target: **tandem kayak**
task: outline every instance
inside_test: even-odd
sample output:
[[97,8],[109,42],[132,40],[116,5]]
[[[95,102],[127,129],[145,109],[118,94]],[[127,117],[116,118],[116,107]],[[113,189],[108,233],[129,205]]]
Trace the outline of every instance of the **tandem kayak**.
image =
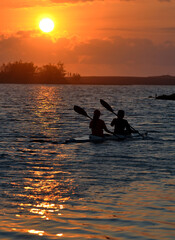
[[147,136],[147,133],[142,134],[142,136],[140,136],[140,135],[136,133],[137,134],[127,135],[106,135],[103,137],[96,136],[89,134],[91,135],[87,135],[80,137],[72,138],[65,141],[65,143],[78,143],[89,142],[100,143],[106,141],[122,141],[128,139],[142,139]]

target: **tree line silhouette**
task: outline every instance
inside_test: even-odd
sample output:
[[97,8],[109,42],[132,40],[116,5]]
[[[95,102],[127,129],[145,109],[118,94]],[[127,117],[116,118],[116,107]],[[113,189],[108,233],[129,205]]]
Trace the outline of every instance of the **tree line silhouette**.
[[175,76],[166,75],[160,76],[141,77],[123,76],[80,76],[80,74],[67,72],[63,63],[59,62],[56,64],[52,64],[50,63],[39,67],[32,62],[14,61],[16,62],[3,63],[0,67],[0,83],[31,84],[78,84],[101,85],[175,85]]
[[79,74],[75,73],[72,74],[67,72],[63,63],[61,62],[56,63],[58,64],[47,64],[39,67],[34,64],[33,62],[29,62],[15,61],[16,62],[3,63],[0,67],[0,83],[19,83],[26,84],[24,83],[31,84],[41,83],[48,84],[64,84],[69,83],[69,80],[74,81],[78,80],[81,78]]

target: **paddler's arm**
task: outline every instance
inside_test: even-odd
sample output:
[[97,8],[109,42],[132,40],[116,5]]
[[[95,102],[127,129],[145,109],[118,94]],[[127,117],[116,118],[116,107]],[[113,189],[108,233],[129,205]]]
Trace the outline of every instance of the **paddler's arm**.
[[112,134],[114,134],[112,131],[108,130],[105,123],[104,124],[104,130],[109,133]]
[[126,130],[131,133],[138,133],[138,131],[132,128],[128,122],[127,120],[126,122]]
[[115,118],[114,118],[111,123],[111,126],[114,126],[115,124],[115,120],[116,122]]

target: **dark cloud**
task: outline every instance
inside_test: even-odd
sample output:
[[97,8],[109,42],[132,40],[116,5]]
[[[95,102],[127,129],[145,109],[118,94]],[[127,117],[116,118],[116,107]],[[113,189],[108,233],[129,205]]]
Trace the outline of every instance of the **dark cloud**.
[[[126,39],[119,37],[114,37],[106,40],[98,39],[93,39],[87,42],[78,42],[76,38],[66,39],[68,38],[61,38],[54,41],[44,35],[40,36],[35,33],[37,32],[19,32],[14,36],[8,36],[10,37],[1,36],[0,41],[1,63],[4,62],[19,60],[28,61],[32,61],[37,64],[55,63],[61,60],[67,65],[71,64],[77,67],[77,73],[82,66],[98,66],[98,70],[101,66],[101,75],[105,66],[115,69],[123,69],[123,72],[127,67],[128,74],[132,72],[136,74],[142,69],[142,72],[146,74],[154,74],[154,70],[167,72],[168,71],[174,71],[175,59],[175,45],[171,42],[167,42],[163,44],[156,45],[151,40],[145,39]],[[125,75],[124,71],[123,75]]]
[[168,32],[175,33],[175,27],[167,27],[165,28],[160,28],[159,30],[164,32]]
[[131,64],[129,63],[136,64],[146,64],[169,65],[175,65],[175,45],[169,42],[161,45],[157,45],[153,44],[151,40],[145,39],[125,39],[120,37],[116,37],[108,40],[102,40],[96,39],[92,40],[87,43],[81,43],[75,47],[74,51],[80,57],[80,62],[84,63],[107,64]]

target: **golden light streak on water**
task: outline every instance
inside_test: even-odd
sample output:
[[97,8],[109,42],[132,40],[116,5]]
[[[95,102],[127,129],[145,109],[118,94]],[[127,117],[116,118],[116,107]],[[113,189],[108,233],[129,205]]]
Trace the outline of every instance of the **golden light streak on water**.
[[59,116],[56,111],[58,109],[56,108],[55,107],[55,98],[58,103],[59,101],[59,96],[58,92],[55,91],[55,88],[50,86],[48,89],[48,87],[43,85],[39,90],[37,95],[35,95],[35,100],[36,102],[34,110],[33,108],[34,113],[40,120],[40,125],[42,125],[44,129],[47,129],[47,133],[49,129],[50,131],[54,130],[49,128],[49,124],[57,124],[59,120]]
[[41,236],[45,235],[44,234],[44,231],[33,230],[32,228],[32,230],[28,230],[29,233],[34,234]]
[[56,234],[56,236],[61,237],[63,236],[63,233],[58,233],[60,234]]

